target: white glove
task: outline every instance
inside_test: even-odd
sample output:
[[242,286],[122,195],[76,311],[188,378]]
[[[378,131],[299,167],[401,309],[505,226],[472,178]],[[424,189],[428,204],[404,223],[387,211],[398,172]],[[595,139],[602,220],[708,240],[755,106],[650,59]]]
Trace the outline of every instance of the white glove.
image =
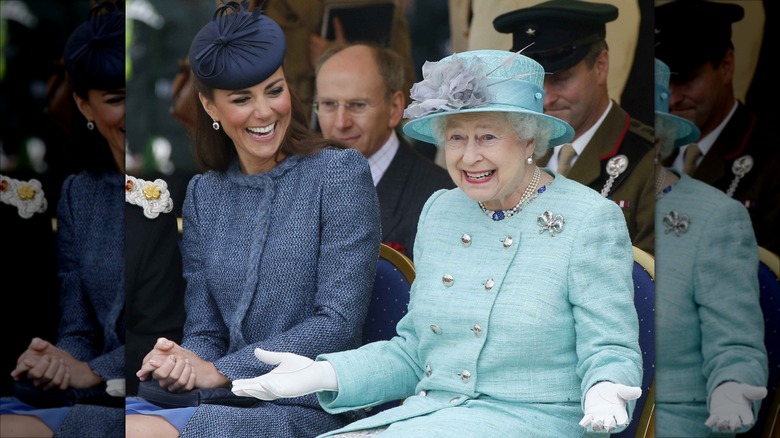
[[767,397],[767,391],[766,387],[760,387],[730,381],[721,384],[714,389],[710,396],[709,410],[710,414],[704,425],[710,427],[712,431],[720,432],[727,431],[735,432],[743,428],[752,426],[755,421],[752,410],[752,402]]
[[594,431],[610,431],[628,425],[629,421],[626,405],[626,401],[638,399],[642,393],[641,387],[631,387],[606,381],[602,381],[592,386],[585,395],[584,408],[584,415],[579,424],[584,427]]
[[296,397],[320,391],[338,391],[338,383],[335,371],[330,363],[326,361],[320,361],[316,362],[309,358],[291,353],[281,353],[268,351],[257,348],[254,351],[256,357],[265,364],[278,366],[268,373],[251,379],[240,379],[232,381],[232,392],[239,396],[255,397],[261,400],[269,401],[284,398]]

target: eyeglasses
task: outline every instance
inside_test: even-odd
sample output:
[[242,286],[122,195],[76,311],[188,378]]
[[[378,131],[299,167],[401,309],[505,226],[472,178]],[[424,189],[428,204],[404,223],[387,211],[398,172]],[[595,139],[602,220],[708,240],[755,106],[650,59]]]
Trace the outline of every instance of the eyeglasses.
[[361,115],[367,112],[369,108],[375,106],[364,101],[352,101],[341,103],[334,100],[322,100],[312,103],[315,113],[323,115],[335,115],[340,105],[342,106],[352,115]]

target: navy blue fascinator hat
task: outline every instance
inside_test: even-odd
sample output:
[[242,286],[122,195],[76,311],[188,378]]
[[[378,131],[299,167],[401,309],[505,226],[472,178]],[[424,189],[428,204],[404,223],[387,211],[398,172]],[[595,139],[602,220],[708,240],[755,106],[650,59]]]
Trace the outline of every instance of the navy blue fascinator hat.
[[123,2],[113,2],[107,1],[100,3],[91,9],[87,20],[76,28],[69,37],[64,47],[63,62],[72,84],[78,93],[90,89],[109,90],[125,88],[125,16],[123,8]]
[[192,72],[206,87],[231,90],[251,87],[267,79],[283,64],[286,48],[286,40],[283,32],[277,23],[262,14],[259,6],[249,13],[246,9],[246,2],[231,1],[219,7],[215,12],[211,21],[198,32],[190,46],[189,57]]

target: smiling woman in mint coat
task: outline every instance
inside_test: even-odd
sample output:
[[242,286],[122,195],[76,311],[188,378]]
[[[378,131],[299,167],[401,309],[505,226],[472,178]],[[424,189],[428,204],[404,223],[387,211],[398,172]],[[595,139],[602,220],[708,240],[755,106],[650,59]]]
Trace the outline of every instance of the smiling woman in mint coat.
[[505,51],[484,50],[456,54],[422,68],[425,79],[411,90],[415,102],[406,109],[406,134],[444,148],[447,168],[458,188],[434,192],[421,213],[414,251],[417,271],[406,316],[397,324],[397,336],[388,341],[378,341],[354,350],[320,355],[315,361],[292,353],[258,350],[254,353],[263,363],[279,365],[271,373],[233,382],[233,393],[268,400],[315,392],[323,408],[334,414],[404,398],[404,403],[322,436],[452,437],[583,436],[621,431],[631,418],[635,399],[641,395],[642,362],[638,341],[638,321],[633,302],[632,264],[633,255],[626,224],[619,207],[590,188],[533,164],[550,146],[568,141],[574,133],[567,123],[542,113],[544,71],[538,63],[524,56]]

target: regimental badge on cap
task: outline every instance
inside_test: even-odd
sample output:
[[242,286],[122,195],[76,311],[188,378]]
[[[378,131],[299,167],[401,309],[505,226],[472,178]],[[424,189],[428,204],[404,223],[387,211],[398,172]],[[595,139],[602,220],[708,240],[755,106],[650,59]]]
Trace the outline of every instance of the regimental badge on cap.
[[46,211],[48,206],[41,183],[36,179],[31,179],[28,181],[22,181],[2,175],[0,175],[0,201],[4,204],[16,206],[18,211],[19,216],[25,219],[31,218],[36,213],[42,213]]
[[173,210],[173,203],[166,182],[161,179],[157,179],[152,182],[126,175],[125,194],[126,192],[126,202],[143,208],[145,216],[150,219],[154,219],[161,213],[167,213]]

